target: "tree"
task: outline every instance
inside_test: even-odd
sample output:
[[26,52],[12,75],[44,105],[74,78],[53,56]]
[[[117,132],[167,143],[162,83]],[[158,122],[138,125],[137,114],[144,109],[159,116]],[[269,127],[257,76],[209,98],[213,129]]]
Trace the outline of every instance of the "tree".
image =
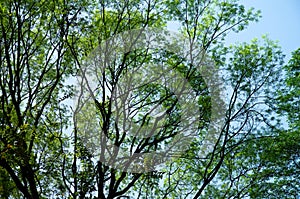
[[273,101],[276,106],[274,108],[280,116],[284,117],[284,123],[282,128],[278,129],[279,132],[271,139],[266,140],[260,144],[265,147],[264,148],[262,159],[267,168],[258,178],[260,181],[259,186],[255,186],[253,189],[253,196],[269,195],[270,198],[287,197],[292,197],[296,198],[299,197],[299,178],[297,174],[299,173],[299,119],[299,81],[299,49],[292,53],[292,56],[288,63],[284,66],[285,76],[284,76],[282,89],[278,90],[277,93],[276,101]]
[[280,99],[280,106],[283,111],[287,114],[289,123],[289,126],[292,131],[296,131],[299,130],[299,110],[298,112],[299,106],[299,76],[300,54],[300,49],[296,49],[292,54],[292,56],[288,63],[285,67],[286,75],[287,77],[285,82],[286,88],[286,89],[281,92],[279,92],[281,98]]
[[299,131],[297,123],[298,114],[297,110],[298,96],[297,92],[298,88],[297,81],[298,75],[297,71],[299,50],[292,53],[292,57],[288,64],[283,67],[277,68],[281,71],[278,76],[276,81],[272,83],[273,89],[270,90],[271,95],[267,98],[268,107],[267,112],[272,114],[268,117],[264,114],[268,125],[263,127],[261,126],[256,130],[237,147],[236,150],[230,153],[221,168],[218,175],[222,176],[222,180],[229,183],[227,185],[223,184],[214,186],[208,188],[210,194],[214,194],[217,198],[232,198],[239,197],[262,198],[262,197],[275,198],[282,197],[295,198],[299,197],[299,179],[298,175],[299,171]]
[[77,21],[81,5],[63,1],[2,1],[0,10],[1,36],[0,64],[1,68],[0,76],[1,118],[1,140],[0,144],[1,158],[0,164],[2,177],[10,180],[1,181],[1,197],[6,198],[13,197],[17,198],[21,197],[30,198],[50,197],[58,192],[62,194],[66,189],[61,181],[59,173],[67,144],[64,129],[67,124],[67,108],[60,103],[59,98],[72,92],[65,84],[66,79],[75,71],[66,40],[74,30],[73,26]]
[[[160,1],[156,0],[102,1],[83,1],[79,2],[57,1],[32,1],[24,2],[13,0],[1,4],[1,89],[1,148],[0,175],[7,183],[2,185],[0,190],[3,197],[46,198],[119,198],[123,197],[144,198],[191,198],[208,197],[212,195],[221,196],[216,190],[220,182],[228,182],[227,171],[232,171],[231,167],[238,168],[242,162],[232,163],[233,159],[251,145],[244,145],[260,135],[259,129],[267,128],[272,114],[268,112],[268,98],[274,92],[270,87],[276,82],[282,61],[282,55],[277,45],[267,39],[261,44],[256,40],[249,44],[229,47],[224,46],[223,41],[229,31],[242,31],[251,21],[257,21],[261,14],[252,9],[247,10],[235,0],[227,1],[208,0],[202,1]],[[160,172],[153,171],[154,167],[167,154],[151,153],[164,150],[171,143],[173,147],[188,146],[186,153],[177,160],[170,158],[167,166]],[[203,145],[212,126],[213,116],[217,116],[224,115],[224,126],[217,126],[222,130],[212,138],[213,142],[202,155]],[[223,101],[214,99],[221,91],[214,92],[214,85],[218,86],[222,75],[228,93],[224,97],[226,110],[217,110],[223,106]],[[181,23],[179,38],[168,36],[165,31],[167,22],[171,20]],[[149,154],[139,159],[122,156],[122,148],[131,154]],[[196,137],[190,145],[183,144],[191,141],[178,132],[193,133]],[[68,104],[62,102],[69,97],[75,97],[77,106],[69,108]],[[199,62],[209,70],[213,60],[219,71],[200,70]],[[191,96],[173,88],[185,88],[189,85]],[[88,85],[91,76],[97,79],[97,85]],[[172,70],[182,81],[172,81]],[[77,85],[67,86],[71,82],[76,82],[72,76],[79,76]],[[245,194],[238,188],[229,194]],[[151,39],[154,34],[156,39],[148,44],[146,38]],[[255,150],[249,150],[249,162]],[[140,46],[128,46],[124,44],[140,44]],[[3,188],[13,190],[10,194]],[[196,124],[196,129],[188,128]],[[116,167],[117,162],[123,167]],[[185,49],[185,53],[177,54]],[[98,137],[90,137],[98,133]],[[153,49],[153,43],[158,45]],[[166,47],[161,49],[159,45]]]
[[255,161],[258,153],[262,150],[268,150],[265,148],[261,148],[257,139],[263,139],[274,134],[263,132],[265,128],[275,131],[274,124],[271,119],[273,112],[269,112],[271,107],[268,102],[275,92],[273,89],[276,84],[282,70],[283,57],[279,47],[273,42],[264,37],[262,43],[255,39],[249,44],[246,43],[228,48],[223,48],[219,47],[215,57],[216,61],[224,72],[227,86],[228,94],[226,103],[227,109],[225,124],[214,146],[213,151],[205,156],[201,154],[201,146],[198,139],[192,146],[184,158],[172,163],[166,172],[168,173],[165,189],[159,188],[162,193],[168,192],[173,198],[177,198],[180,194],[183,198],[197,198],[201,197],[206,198],[235,198],[246,197],[249,192],[249,186],[254,182],[256,177],[262,169],[260,163]]
[[[132,150],[134,145],[143,147],[137,149],[143,152],[147,152],[156,147],[162,147],[167,139],[160,135],[151,139],[144,139],[138,140],[134,138],[131,140],[124,140],[126,133],[115,122],[119,118],[114,118],[112,113],[115,100],[114,101],[112,96],[107,97],[107,92],[109,96],[113,92],[113,88],[117,87],[120,79],[126,77],[123,72],[132,69],[138,70],[145,60],[151,63],[160,63],[165,52],[159,52],[155,54],[160,60],[155,59],[152,54],[148,55],[148,49],[146,45],[146,51],[135,51],[128,53],[121,53],[116,59],[113,55],[112,63],[106,63],[101,56],[107,48],[100,45],[96,52],[100,58],[94,59],[103,64],[107,64],[103,70],[94,70],[98,75],[95,79],[99,79],[99,84],[101,88],[98,93],[93,96],[95,100],[100,113],[99,129],[103,130],[105,136],[99,138],[98,142],[102,142],[100,155],[109,150],[106,146],[107,140],[111,140],[118,147],[117,149],[111,148],[112,159],[119,154],[119,148],[122,144],[128,147],[127,150]],[[253,20],[257,19],[250,11],[245,15],[244,8],[234,3],[206,2],[202,4],[195,2],[195,6],[191,4],[190,10],[186,10],[182,7],[183,11],[179,12],[171,11],[175,18],[181,20],[186,27],[182,29],[192,46],[193,44],[201,47],[211,53],[213,53],[212,48],[213,42],[225,35],[226,31],[234,27],[239,25],[240,29],[248,23],[246,19]],[[135,195],[137,191],[139,197],[145,197],[149,196],[154,197],[154,193],[158,197],[169,197],[169,189],[175,189],[170,185],[166,192],[159,195],[155,192],[149,193],[148,191],[159,185],[159,175],[154,173],[146,174],[132,174],[110,168],[105,165],[100,160],[97,169],[99,169],[96,178],[98,183],[98,197],[104,198],[106,194],[108,198],[118,197],[126,192]],[[139,96],[134,93],[132,100],[137,100],[137,104],[143,102],[140,97],[150,104],[156,104],[153,100],[158,98],[153,95],[148,98],[142,94],[146,91],[151,94],[160,95],[154,92],[161,89],[158,87],[153,87],[152,81],[140,90]],[[191,74],[188,78],[190,82],[197,77],[199,89],[199,93],[204,94],[207,88],[199,76],[194,77]],[[215,7],[219,7],[221,11],[214,16],[209,15],[212,13],[203,14],[203,18],[200,18],[201,12],[205,13]],[[179,71],[181,62],[176,56],[173,60],[163,60],[168,63],[172,63]],[[80,127],[76,126],[80,133],[80,128],[85,130],[84,134],[88,131],[93,131],[97,126],[91,126],[87,130],[86,127],[90,125],[85,125]],[[181,8],[180,6],[185,4],[185,2],[178,2],[177,6],[174,2],[170,2],[169,6],[175,9]],[[138,119],[142,127],[146,120],[147,114]],[[193,16],[198,13],[199,20],[193,21]],[[118,32],[111,32],[109,36],[114,37]],[[204,124],[200,127],[203,128],[208,124],[203,117]],[[234,18],[235,14],[240,14],[242,18]],[[189,68],[184,68],[182,72],[185,76],[189,73],[183,73]],[[86,70],[85,66],[80,66],[82,71]],[[236,8],[230,11],[226,9],[230,7]],[[109,43],[109,48],[112,44],[110,39],[106,44]],[[210,105],[203,111],[207,113]],[[118,49],[113,48],[114,52],[119,52]],[[140,110],[144,107],[140,106],[136,110]],[[102,160],[106,160],[106,156],[102,156]],[[103,25],[106,21],[102,16]],[[188,26],[195,27],[193,31]],[[207,181],[202,189],[209,183]],[[122,107],[126,107],[126,101]],[[181,15],[182,12],[188,15]],[[175,135],[170,134],[171,138]],[[84,117],[88,114],[83,114]],[[170,117],[175,119],[175,116]],[[93,145],[93,142],[88,144]],[[97,117],[93,115],[90,117]],[[222,159],[219,163],[221,165]],[[108,50],[108,53],[112,52]],[[156,145],[163,144],[160,146]],[[166,95],[161,96],[166,97]]]

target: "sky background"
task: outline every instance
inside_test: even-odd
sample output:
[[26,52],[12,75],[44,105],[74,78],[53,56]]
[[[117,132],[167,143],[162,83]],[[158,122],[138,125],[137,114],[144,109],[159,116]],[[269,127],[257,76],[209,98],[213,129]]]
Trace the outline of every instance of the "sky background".
[[247,29],[243,31],[236,34],[232,33],[228,36],[227,43],[244,42],[248,42],[255,38],[260,38],[264,34],[268,34],[270,39],[279,41],[279,45],[281,46],[283,51],[286,55],[286,61],[291,58],[290,53],[300,47],[300,0],[242,0],[239,2],[247,8],[253,7],[262,11],[262,18],[256,23],[250,23]]

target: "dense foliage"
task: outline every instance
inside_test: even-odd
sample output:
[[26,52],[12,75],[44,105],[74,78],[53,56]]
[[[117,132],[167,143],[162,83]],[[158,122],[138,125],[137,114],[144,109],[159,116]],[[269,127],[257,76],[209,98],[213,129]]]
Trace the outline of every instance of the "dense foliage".
[[[0,2],[0,190],[0,198],[97,198],[102,199],[123,198],[299,198],[299,155],[300,52],[300,48],[294,52],[290,61],[284,66],[284,57],[278,44],[264,36],[251,42],[225,46],[226,35],[231,31],[239,32],[260,18],[260,13],[252,8],[248,10],[236,0],[125,0],[117,1],[95,0],[71,1],[65,0],[37,1],[6,0]],[[144,42],[142,48],[125,51],[106,44],[127,31],[151,29],[163,32],[169,22],[177,22],[181,38],[170,41],[161,36],[174,51],[170,52],[166,49],[152,49]],[[183,115],[186,122],[196,123],[197,129],[193,129],[196,135],[183,153],[171,158],[159,172],[154,170],[156,161],[153,155],[146,156],[137,164],[130,159],[118,159],[127,168],[142,169],[146,172],[126,171],[103,163],[111,161],[115,162],[122,150],[142,154],[164,150],[167,145],[183,139],[177,133],[192,131],[181,126]],[[174,70],[188,81],[195,96],[196,102],[189,96],[181,95],[189,103],[179,104],[179,95],[166,88],[164,77],[167,72],[156,66]],[[87,70],[94,72],[97,82],[91,101],[84,93],[89,89],[86,83]],[[165,110],[163,122],[151,115],[156,103]],[[217,134],[211,134],[211,123],[216,115],[223,117]],[[186,57],[173,53],[183,47],[187,50]],[[199,114],[185,112],[194,103]],[[135,114],[132,125],[126,126],[128,118],[127,114]],[[204,73],[196,63],[200,56],[201,65],[211,72]],[[186,87],[181,80],[168,85],[176,87]],[[89,132],[101,132],[99,137],[91,139]],[[148,132],[148,137],[139,137],[139,132]],[[206,135],[211,136],[209,145],[205,145]],[[160,78],[144,79],[152,75]],[[157,126],[162,126],[157,132],[153,132]],[[126,75],[135,72],[134,78]],[[104,53],[107,59],[101,60]],[[104,153],[114,154],[108,157]],[[106,53],[113,53],[108,58]],[[211,85],[219,85],[217,89]]]

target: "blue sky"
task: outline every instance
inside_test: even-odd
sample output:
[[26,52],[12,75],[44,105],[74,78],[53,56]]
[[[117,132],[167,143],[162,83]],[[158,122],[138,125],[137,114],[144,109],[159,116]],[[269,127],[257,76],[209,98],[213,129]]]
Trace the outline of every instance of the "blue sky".
[[300,0],[241,0],[240,3],[244,5],[248,8],[253,7],[262,11],[262,17],[259,22],[255,23],[251,23],[247,29],[242,32],[235,34],[233,33],[229,35],[227,42],[231,43],[238,42],[247,42],[254,38],[260,38],[264,34],[268,34],[269,38],[273,40],[278,40],[279,44],[282,48],[284,53],[287,55],[286,59],[290,59],[290,53],[300,47]]

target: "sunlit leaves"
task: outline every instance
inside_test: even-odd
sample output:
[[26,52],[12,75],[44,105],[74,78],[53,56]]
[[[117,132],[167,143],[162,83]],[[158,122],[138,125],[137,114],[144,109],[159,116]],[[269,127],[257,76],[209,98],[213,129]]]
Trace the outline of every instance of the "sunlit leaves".
[[[260,12],[253,9],[247,9],[236,0],[221,1],[217,0],[167,0],[161,1],[157,0],[67,1],[62,0],[46,1],[19,1],[9,0],[0,2],[1,39],[0,60],[1,67],[0,86],[1,108],[0,112],[1,164],[6,170],[1,167],[0,178],[7,183],[0,186],[0,192],[6,197],[11,193],[10,197],[21,198],[16,190],[24,185],[23,194],[34,194],[47,198],[93,198],[97,193],[99,198],[110,198],[128,195],[152,198],[175,198],[192,196],[198,191],[214,198],[229,196],[241,198],[240,192],[244,184],[252,197],[259,197],[259,190],[276,187],[275,183],[281,186],[287,186],[289,178],[275,179],[275,174],[288,176],[295,173],[293,167],[299,163],[298,153],[299,107],[299,50],[295,52],[289,64],[285,67],[288,77],[286,81],[287,89],[279,91],[281,106],[277,114],[288,114],[290,132],[275,131],[278,117],[270,107],[275,107],[276,89],[282,88],[279,84],[283,77],[280,72],[283,57],[277,44],[264,37],[262,41],[256,39],[250,42],[228,47],[224,46],[223,40],[229,31],[239,32],[260,18]],[[202,155],[201,145],[206,134],[213,108],[211,92],[205,82],[203,75],[197,71],[197,67],[182,58],[164,50],[147,52],[138,49],[125,55],[116,53],[120,56],[99,73],[99,83],[111,88],[132,69],[147,66],[152,69],[137,72],[135,85],[144,81],[145,77],[159,74],[159,66],[173,66],[179,74],[184,76],[197,96],[196,103],[201,113],[199,124],[199,138],[194,140],[182,158],[169,164],[160,175],[154,172],[139,175],[121,172],[102,164],[86,146],[97,146],[97,141],[84,136],[90,132],[96,132],[108,129],[106,136],[119,146],[132,151],[138,139],[133,136],[119,136],[115,127],[123,121],[116,117],[116,110],[111,110],[111,100],[103,94],[96,97],[100,103],[88,102],[76,119],[69,116],[78,110],[69,110],[67,100],[75,94],[70,78],[73,75],[77,75],[91,52],[104,41],[124,31],[142,28],[164,28],[169,20],[179,21],[181,34],[188,39],[190,47],[201,47],[215,62],[225,83],[224,98],[228,99],[226,115],[227,122],[220,135],[212,135],[220,138],[210,154]],[[137,132],[142,125],[147,131],[147,124],[153,124],[153,115],[147,114],[151,109],[149,105],[160,99],[161,109],[169,110],[166,121],[161,120],[156,124],[168,126],[165,130],[149,138],[143,138],[139,147],[145,145],[144,152],[163,148],[169,141],[159,143],[159,138],[175,136],[176,123],[185,109],[191,108],[190,103],[173,106],[178,97],[155,81],[136,89],[129,104],[133,108],[142,110],[133,119],[136,125],[130,129]],[[20,183],[17,187],[13,184],[8,172],[9,168],[19,177]],[[151,168],[156,157],[147,156],[143,161],[144,166]],[[273,181],[252,186],[257,176]],[[72,122],[77,123],[73,128],[68,128]],[[290,168],[285,171],[279,170],[284,166]],[[213,179],[219,168],[221,172]],[[178,81],[174,86],[178,86],[183,82]],[[105,90],[103,86],[98,92]]]

